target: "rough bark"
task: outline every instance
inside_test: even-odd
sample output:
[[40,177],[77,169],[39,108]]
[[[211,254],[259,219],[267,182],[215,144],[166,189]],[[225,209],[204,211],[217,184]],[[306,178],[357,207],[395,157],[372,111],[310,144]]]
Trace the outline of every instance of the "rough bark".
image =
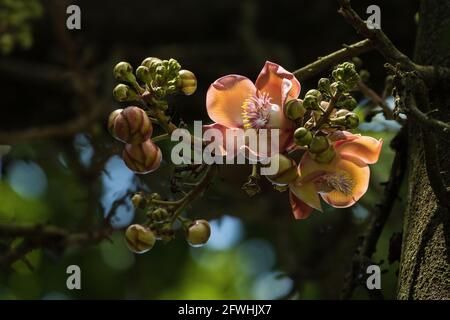
[[[424,146],[420,127],[416,124],[411,124],[409,128],[409,136],[408,140],[409,152],[408,206],[404,220],[403,246],[399,277],[398,299],[450,299],[450,274],[449,251],[450,247],[449,232],[450,225],[448,208],[439,206],[431,188],[426,169],[424,154]],[[422,64],[443,66],[450,67],[450,2],[446,0],[421,0],[419,27],[416,46],[415,62]],[[442,120],[449,122],[450,106],[450,84],[440,82],[429,88],[430,94],[431,109],[438,109],[439,113],[435,114]],[[445,136],[438,136],[438,157],[445,184],[449,185],[450,151],[449,134]]]

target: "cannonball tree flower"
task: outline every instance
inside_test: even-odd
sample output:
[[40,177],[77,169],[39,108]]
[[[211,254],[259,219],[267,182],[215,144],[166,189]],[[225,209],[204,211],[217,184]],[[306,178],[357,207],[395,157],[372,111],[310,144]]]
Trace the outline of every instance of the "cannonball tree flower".
[[303,219],[308,217],[314,209],[322,211],[319,195],[327,203],[333,207],[338,208],[344,208],[352,206],[355,203],[366,193],[368,187],[370,176],[370,170],[367,164],[373,164],[377,162],[381,151],[382,141],[371,137],[352,134],[344,131],[340,131],[329,135],[329,138],[333,141],[332,146],[336,153],[335,157],[328,163],[321,163],[314,160],[308,152],[304,154],[298,167],[299,177],[289,185],[290,193],[289,197],[294,216],[298,219]]
[[279,129],[279,152],[286,150],[292,142],[292,133],[294,129],[294,123],[285,116],[284,107],[287,101],[298,98],[301,88],[300,84],[294,75],[275,63],[267,61],[259,75],[255,83],[242,75],[229,75],[219,78],[209,87],[206,100],[207,112],[209,116],[215,123],[210,126],[205,126],[206,131],[210,128],[219,129],[225,138],[226,129],[256,129]]

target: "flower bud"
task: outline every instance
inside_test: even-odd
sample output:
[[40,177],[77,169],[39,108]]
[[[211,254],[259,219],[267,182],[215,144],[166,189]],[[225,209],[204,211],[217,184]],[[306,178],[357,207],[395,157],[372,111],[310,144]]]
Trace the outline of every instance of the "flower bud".
[[139,66],[136,70],[136,75],[139,80],[144,83],[149,84],[151,81],[151,74],[149,69],[145,66]]
[[354,129],[358,127],[359,125],[359,117],[354,113],[348,113],[345,117],[346,122],[346,126],[350,129]]
[[162,155],[160,149],[149,139],[143,143],[134,145],[132,144],[126,144],[122,154],[123,159],[128,168],[134,172],[138,174],[144,174],[152,172],[158,169],[160,165],[162,159]]
[[348,110],[352,110],[356,108],[357,106],[357,101],[351,96],[343,96],[338,102],[337,100],[336,107],[339,108],[343,108]]
[[199,219],[201,220],[196,220],[188,227],[187,231],[187,235],[186,237],[187,241],[190,245],[195,247],[200,246],[206,244],[209,238],[211,233],[211,229],[209,224],[207,220]]
[[354,87],[359,79],[359,75],[356,70],[354,64],[349,62],[345,62],[341,64],[337,66],[337,67],[332,73],[333,78],[337,81],[339,81],[343,83],[346,87],[346,89],[350,89]]
[[324,93],[331,94],[331,90],[330,81],[328,78],[321,78],[318,82],[318,90]]
[[128,86],[124,84],[119,84],[114,88],[113,92],[113,96],[118,102],[135,101],[139,99],[138,93]]
[[140,254],[148,251],[155,245],[156,239],[154,233],[150,230],[138,224],[134,224],[129,226],[126,230],[125,235],[125,239],[128,247],[132,252]]
[[314,155],[314,160],[320,163],[325,163],[323,164],[329,163],[332,161],[336,154],[336,153],[333,147],[331,146],[329,146],[326,150],[321,152]]
[[114,133],[114,124],[116,117],[124,110],[122,109],[117,109],[111,113],[108,118],[108,130],[111,135],[115,138],[116,138],[115,134]]
[[153,57],[148,57],[142,61],[141,65],[147,67],[151,72],[155,71],[156,67],[160,65],[161,64],[161,60],[159,58]]
[[313,90],[309,90],[306,94],[303,102],[303,106],[307,109],[318,110],[320,109],[320,104],[322,100],[322,95],[319,90],[314,89]]
[[298,176],[297,166],[294,160],[287,157],[281,154],[277,154],[271,157],[270,164],[271,167],[278,166],[278,170],[275,174],[266,176],[268,180],[275,184],[283,185],[284,184],[288,184],[297,178]]
[[113,72],[115,79],[119,81],[130,82],[134,82],[136,79],[133,73],[133,69],[131,65],[127,62],[119,62],[114,68]]
[[302,101],[298,99],[292,99],[285,104],[285,114],[287,118],[294,121],[300,118],[305,114],[306,110],[304,106]]
[[196,91],[197,87],[197,80],[195,76],[191,71],[187,70],[180,70],[178,74],[179,76],[177,83],[177,85],[178,89],[186,95],[191,95]]
[[310,145],[309,146],[309,151],[312,153],[317,154],[324,151],[329,147],[329,143],[328,139],[324,136],[315,136],[312,140]]
[[169,216],[169,214],[167,210],[163,208],[156,208],[151,214],[152,219],[156,221],[161,221],[167,219]]
[[134,207],[137,209],[139,208],[141,209],[145,208],[146,202],[145,197],[140,193],[135,193],[131,199],[132,202]]
[[113,134],[117,139],[125,143],[136,144],[140,144],[144,142],[151,137],[153,131],[153,127],[151,122],[144,110],[138,107],[131,106],[124,109],[117,115],[115,117],[112,124],[113,128],[112,127]]
[[312,133],[307,129],[303,127],[299,127],[301,128],[296,129],[294,133],[294,142],[299,146],[305,146],[310,144],[312,140]]

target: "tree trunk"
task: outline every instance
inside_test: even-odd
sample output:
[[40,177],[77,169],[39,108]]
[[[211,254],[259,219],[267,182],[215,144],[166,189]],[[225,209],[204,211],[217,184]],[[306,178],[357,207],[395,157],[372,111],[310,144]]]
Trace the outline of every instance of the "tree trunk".
[[[420,127],[416,124],[411,123],[409,127],[408,148],[409,157],[408,204],[404,219],[402,256],[400,266],[398,299],[450,299],[450,273],[449,252],[450,248],[449,231],[450,226],[448,210],[438,206],[435,196],[430,186],[425,165],[423,142]],[[450,67],[450,0],[422,0],[419,18],[419,26],[416,46],[415,61],[421,64]],[[449,122],[450,100],[450,82],[446,83],[440,83],[429,89],[431,109],[439,109],[438,113],[432,115]],[[438,157],[441,169],[446,185],[449,185],[450,151],[450,140],[448,135],[437,136],[438,144]]]

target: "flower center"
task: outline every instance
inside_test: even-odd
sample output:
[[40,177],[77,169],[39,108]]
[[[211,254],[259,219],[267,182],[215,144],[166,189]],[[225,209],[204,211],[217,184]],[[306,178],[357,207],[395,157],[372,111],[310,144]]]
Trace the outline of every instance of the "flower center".
[[314,181],[319,191],[324,192],[330,192],[334,190],[342,193],[347,196],[351,195],[354,187],[355,183],[351,177],[347,172],[335,172],[331,173],[327,173],[322,175]]
[[251,129],[249,128],[258,129],[265,128],[267,127],[271,117],[274,113],[278,113],[280,110],[279,106],[271,103],[271,97],[266,93],[262,93],[258,91],[256,94],[246,99],[242,106],[242,114],[244,129]]

